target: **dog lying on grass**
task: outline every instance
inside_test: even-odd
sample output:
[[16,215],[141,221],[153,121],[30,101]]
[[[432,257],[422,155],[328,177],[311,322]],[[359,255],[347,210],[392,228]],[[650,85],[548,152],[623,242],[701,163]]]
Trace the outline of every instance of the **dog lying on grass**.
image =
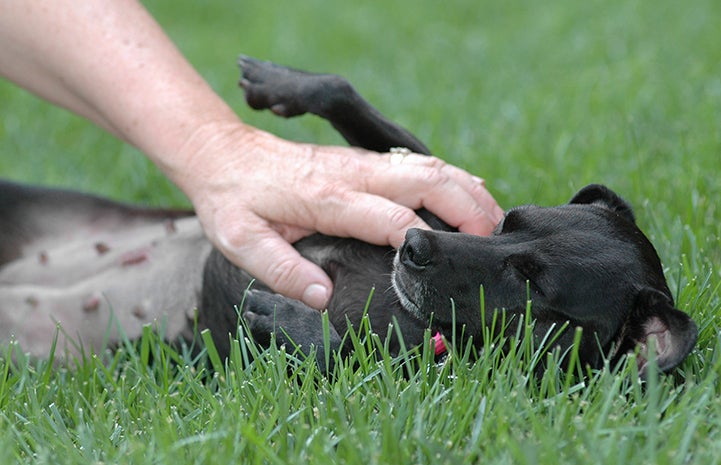
[[[463,334],[454,342],[483,345],[484,328],[500,310],[509,318],[525,316],[529,299],[535,337],[540,341],[555,328],[554,348],[566,352],[574,342],[575,327],[583,328],[578,353],[581,363],[596,368],[609,358],[613,364],[625,354],[636,350],[642,374],[652,354],[663,372],[674,368],[690,353],[698,336],[695,323],[675,307],[656,250],[635,224],[631,206],[609,189],[600,185],[586,186],[565,205],[552,207],[524,206],[509,210],[490,238],[457,233],[426,210],[418,213],[435,231],[409,230],[399,251],[354,240],[314,234],[295,243],[298,252],[321,266],[335,282],[328,310],[330,336],[324,338],[321,312],[277,294],[228,261],[208,243],[193,212],[129,206],[80,193],[0,182],[0,341],[16,340],[22,349],[37,357],[47,357],[57,333],[60,348],[82,347],[96,352],[118,343],[121,337],[138,338],[144,325],[156,322],[167,340],[193,341],[195,329],[209,329],[218,352],[227,357],[231,336],[237,335],[240,314],[257,343],[268,344],[273,333],[281,343],[291,341],[306,352],[314,345],[322,355],[327,342],[332,350],[346,351],[342,336],[349,323],[358,326],[365,310],[374,330],[387,335],[391,353],[422,343],[428,327],[435,334]],[[350,144],[380,152],[399,147],[427,155],[429,150],[409,132],[387,119],[361,97],[346,80],[334,75],[310,74],[242,56],[242,85],[249,105],[287,117],[311,113],[327,119]],[[383,330],[392,322],[398,331]],[[367,305],[370,289],[377,290]]]

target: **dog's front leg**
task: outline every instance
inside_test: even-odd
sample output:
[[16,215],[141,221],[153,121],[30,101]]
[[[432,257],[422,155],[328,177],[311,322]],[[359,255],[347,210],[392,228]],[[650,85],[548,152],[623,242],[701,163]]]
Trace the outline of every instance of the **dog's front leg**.
[[248,290],[245,296],[241,315],[255,341],[266,348],[274,337],[278,345],[285,345],[290,353],[298,349],[304,356],[310,355],[314,347],[317,364],[323,372],[332,369],[333,355],[326,361],[326,349],[330,349],[331,354],[341,348],[342,340],[339,334],[329,321],[323,322],[324,315],[320,312],[309,307],[299,301],[287,298],[281,295],[261,290]]
[[315,74],[297,70],[243,56],[238,61],[242,69],[240,85],[245,90],[247,103],[254,109],[269,109],[280,116],[291,117],[309,113],[319,116],[329,121],[333,126],[351,145],[385,153],[392,147],[405,147],[417,153],[430,154],[428,148],[406,129],[388,119],[362,97],[345,78],[331,74]]

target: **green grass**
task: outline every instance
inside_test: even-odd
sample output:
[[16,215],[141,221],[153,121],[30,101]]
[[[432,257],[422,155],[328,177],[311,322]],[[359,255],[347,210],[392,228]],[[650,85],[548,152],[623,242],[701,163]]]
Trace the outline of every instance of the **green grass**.
[[[155,0],[146,3],[192,62],[246,121],[288,138],[326,143],[342,142],[325,123],[309,118],[285,121],[246,109],[237,86],[236,54],[243,53],[307,69],[341,73],[386,114],[410,128],[439,155],[483,177],[502,205],[562,203],[587,182],[606,183],[635,205],[639,223],[657,247],[679,307],[693,316],[702,330],[697,348],[676,374],[640,387],[631,364],[618,373],[602,370],[583,382],[552,371],[539,382],[532,381],[533,350],[522,337],[517,354],[505,357],[490,349],[474,364],[458,353],[440,368],[428,363],[428,348],[416,354],[407,377],[400,359],[369,360],[372,339],[360,342],[354,368],[341,368],[332,381],[320,376],[314,366],[275,349],[244,368],[241,349],[214,374],[191,366],[189,359],[166,348],[150,333],[137,345],[124,348],[104,363],[92,356],[68,370],[22,359],[0,361],[0,462],[67,463],[610,463],[718,463],[721,459],[721,339],[719,332],[721,265],[720,157],[721,153],[721,3],[714,0],[628,0],[479,2],[414,0],[343,3],[309,0],[302,2],[179,2]],[[121,199],[157,205],[187,205],[187,201],[141,155],[83,121],[50,106],[5,83],[0,83],[0,175],[14,179],[79,188]]]

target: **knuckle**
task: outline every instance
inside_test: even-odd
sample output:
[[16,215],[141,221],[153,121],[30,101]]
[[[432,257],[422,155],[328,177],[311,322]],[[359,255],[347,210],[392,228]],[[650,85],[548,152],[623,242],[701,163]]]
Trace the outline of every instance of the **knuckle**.
[[485,184],[477,183],[472,183],[468,188],[469,192],[474,199],[480,199],[488,195],[487,188],[486,190]]
[[394,226],[398,229],[406,229],[417,221],[417,216],[414,211],[406,207],[400,205],[389,208],[388,215],[389,223]]
[[428,162],[427,166],[428,166],[435,169],[441,170],[447,166],[448,166],[446,162],[443,160],[437,157],[433,156],[429,156],[428,158],[427,156]]
[[359,192],[348,189],[340,183],[329,183],[329,185],[321,186],[316,193],[317,204],[316,202],[317,209],[316,222],[320,223],[324,221],[331,220],[350,208],[355,208],[362,196]]
[[216,237],[215,241],[220,249],[230,251],[239,250],[246,246],[249,236],[249,231],[238,221],[228,221],[226,222],[222,222],[216,225],[215,232]]
[[298,261],[291,258],[285,258],[268,264],[266,275],[266,283],[273,288],[281,290],[286,288],[290,288],[289,284],[293,283],[300,274],[301,265]]
[[440,169],[436,167],[424,167],[424,169],[418,171],[418,175],[423,182],[433,188],[444,185],[449,181],[450,177]]
[[338,200],[344,198],[345,194],[344,190],[341,187],[340,183],[336,182],[330,182],[319,185],[314,191],[313,196],[317,199],[324,202],[329,201],[333,202]]

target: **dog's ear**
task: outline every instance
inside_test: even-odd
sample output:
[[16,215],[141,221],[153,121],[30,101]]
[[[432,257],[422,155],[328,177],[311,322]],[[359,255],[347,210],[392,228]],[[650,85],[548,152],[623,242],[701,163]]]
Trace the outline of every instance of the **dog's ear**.
[[[646,288],[639,291],[634,308],[624,324],[617,345],[614,363],[624,354],[638,350],[637,360],[639,372],[644,377],[650,356],[649,351],[650,346],[655,347],[655,357],[659,370],[665,372],[677,366],[692,350],[697,340],[698,330],[693,320],[686,314],[674,308],[672,301],[665,295],[657,290],[650,288]],[[654,344],[649,343],[651,337],[655,339]]]
[[595,205],[609,209],[617,213],[631,222],[635,223],[635,217],[631,207],[626,201],[613,191],[604,185],[595,184],[591,184],[580,190],[569,202],[571,204],[586,204]]

